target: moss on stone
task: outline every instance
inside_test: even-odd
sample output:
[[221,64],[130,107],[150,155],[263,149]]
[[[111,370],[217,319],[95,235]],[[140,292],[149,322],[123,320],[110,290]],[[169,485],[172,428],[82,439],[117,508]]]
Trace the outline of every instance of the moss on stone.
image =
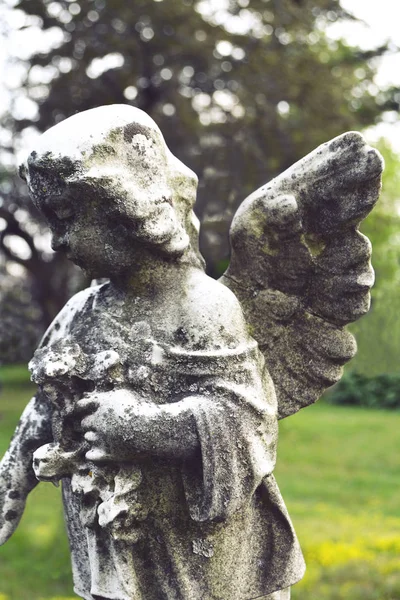
[[302,243],[307,247],[313,257],[319,257],[326,248],[326,243],[321,237],[316,234],[312,234],[302,234],[301,239]]

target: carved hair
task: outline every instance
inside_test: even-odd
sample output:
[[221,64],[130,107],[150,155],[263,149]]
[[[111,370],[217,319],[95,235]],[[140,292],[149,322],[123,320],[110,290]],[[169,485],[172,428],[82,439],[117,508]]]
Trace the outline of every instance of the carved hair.
[[157,125],[146,113],[134,107],[126,105],[112,105],[95,108],[73,116],[50,129],[39,138],[36,148],[21,167],[21,176],[26,179],[34,201],[39,202],[45,194],[60,195],[67,185],[76,188],[82,186],[82,196],[91,196],[93,200],[107,201],[107,212],[114,215],[118,214],[131,227],[133,236],[151,246],[155,246],[168,255],[179,257],[191,248],[199,259],[198,245],[198,222],[193,212],[197,185],[197,176],[170,152]]

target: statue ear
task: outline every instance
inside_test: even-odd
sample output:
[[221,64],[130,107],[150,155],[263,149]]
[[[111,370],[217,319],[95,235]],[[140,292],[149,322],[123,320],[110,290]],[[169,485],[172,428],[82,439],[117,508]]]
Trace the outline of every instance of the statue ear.
[[176,256],[182,254],[190,243],[189,236],[180,222],[177,214],[174,208],[167,199],[163,198],[161,202],[157,205],[157,209],[150,214],[141,222],[137,232],[138,237],[155,246],[157,246],[169,254]]

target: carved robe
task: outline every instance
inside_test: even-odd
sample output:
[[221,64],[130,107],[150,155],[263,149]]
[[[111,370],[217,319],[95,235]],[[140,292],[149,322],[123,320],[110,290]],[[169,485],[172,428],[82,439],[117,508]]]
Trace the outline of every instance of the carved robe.
[[[142,317],[128,326],[119,323],[117,309],[109,310],[101,301],[104,286],[83,291],[64,309],[57,326],[52,328],[44,347],[33,359],[33,371],[54,409],[53,426],[55,441],[72,456],[77,449],[70,476],[63,478],[63,497],[72,556],[75,592],[86,600],[248,600],[263,597],[294,584],[304,575],[304,563],[298,543],[273,475],[277,438],[277,407],[273,386],[256,343],[246,336],[220,349],[205,345],[197,350],[185,350],[184,331],[178,332],[176,344],[166,343]],[[84,458],[85,449],[76,430],[72,438],[67,416],[83,390],[104,389],[128,388],[141,398],[161,404],[187,399],[195,420],[200,449],[194,458],[184,460],[152,456],[116,465],[94,465]],[[65,397],[65,389],[76,389],[76,396]],[[85,336],[85,331],[97,333]]]

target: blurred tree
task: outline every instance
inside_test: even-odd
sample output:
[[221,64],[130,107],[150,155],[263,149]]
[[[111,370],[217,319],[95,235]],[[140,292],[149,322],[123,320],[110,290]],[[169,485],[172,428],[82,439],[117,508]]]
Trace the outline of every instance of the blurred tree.
[[381,139],[376,145],[384,157],[385,165],[382,181],[382,190],[378,204],[363,224],[362,230],[371,240],[373,247],[373,261],[376,274],[376,282],[372,293],[377,300],[383,295],[381,289],[383,285],[398,286],[400,281],[400,155],[395,152],[387,141]]
[[[25,275],[26,282],[24,295],[30,294],[32,306],[40,307],[40,317],[38,322],[42,332],[45,329],[73,292],[81,285],[82,279],[79,270],[67,260],[65,256],[59,253],[49,252],[47,227],[38,211],[34,207],[29,199],[23,182],[16,178],[9,177],[4,173],[2,182],[0,176],[0,197],[2,201],[0,205],[0,250],[7,264],[11,264],[11,272],[16,270],[21,279]],[[3,272],[6,279],[1,278],[0,291],[7,281],[7,269],[5,266]],[[2,312],[2,329],[4,327]]]
[[0,266],[1,285],[0,290],[0,364],[5,364],[28,361],[32,355],[32,348],[36,346],[43,330],[40,306],[33,300],[28,278],[12,276],[5,270],[4,266]]
[[357,336],[358,352],[350,367],[351,371],[357,371],[368,376],[375,376],[381,373],[394,373],[399,371],[400,341],[400,296],[399,292],[400,282],[400,156],[382,139],[377,145],[385,160],[382,193],[378,204],[363,224],[362,230],[371,240],[373,248],[372,262],[376,273],[376,281],[372,291],[372,302],[370,314],[352,326],[352,331]]
[[[371,124],[379,117],[382,107],[377,104],[373,84],[374,66],[370,59],[384,52],[386,47],[366,54],[339,41],[334,43],[325,33],[330,23],[349,17],[335,0],[226,0],[217,3],[210,0],[137,0],[133,4],[122,0],[21,0],[14,5],[27,17],[22,27],[35,25],[43,32],[58,32],[59,45],[47,51],[34,54],[25,64],[23,95],[38,106],[37,117],[29,120],[17,111],[3,121],[9,129],[19,133],[33,126],[41,131],[75,112],[110,103],[130,103],[147,111],[160,126],[172,151],[199,174],[200,181],[197,211],[203,223],[202,248],[213,276],[221,271],[228,258],[227,231],[232,212],[247,194],[324,141],[349,129],[358,129]],[[46,319],[65,301],[67,276],[62,275],[62,284],[52,284],[54,271],[66,273],[57,258],[43,252],[38,243],[42,226],[18,189],[18,200],[12,190],[3,187],[2,218],[6,224],[0,243],[0,248],[9,258],[21,263],[17,253],[18,244],[5,244],[12,234],[24,241],[31,253],[24,266],[33,272],[36,259],[41,262],[43,277],[37,276],[38,288],[44,290],[41,302],[52,302],[52,307],[46,314]],[[60,293],[54,296],[47,284]],[[385,107],[392,98],[385,97]]]

